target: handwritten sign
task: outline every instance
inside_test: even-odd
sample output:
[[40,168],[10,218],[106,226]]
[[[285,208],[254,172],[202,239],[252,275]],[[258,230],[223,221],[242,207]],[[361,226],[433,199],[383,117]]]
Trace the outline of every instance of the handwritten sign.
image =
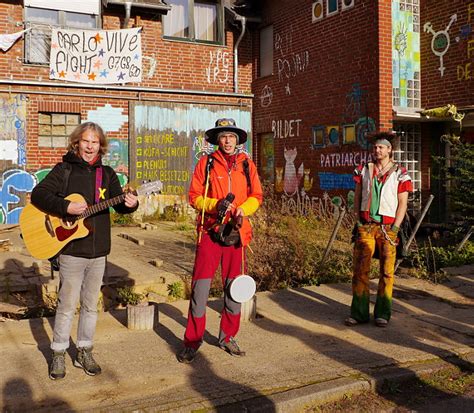
[[141,82],[142,70],[141,27],[131,29],[104,31],[53,29],[52,32],[50,62],[50,78],[60,80],[94,84],[108,84],[134,82]]
[[136,178],[140,180],[155,180],[159,179],[163,184],[163,193],[170,195],[184,195],[191,177],[188,164],[191,152],[190,141],[185,134],[177,135],[170,131],[165,132],[147,133],[137,136],[136,141]]

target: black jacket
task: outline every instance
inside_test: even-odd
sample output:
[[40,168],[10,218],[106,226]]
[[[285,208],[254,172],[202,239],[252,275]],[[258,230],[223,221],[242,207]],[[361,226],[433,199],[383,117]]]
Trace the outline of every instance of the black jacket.
[[[63,197],[73,193],[81,194],[89,205],[93,205],[95,201],[96,169],[101,166],[103,171],[101,188],[105,188],[105,200],[121,195],[123,192],[116,174],[111,167],[103,165],[100,158],[92,165],[90,165],[71,151],[63,156],[63,164],[59,163],[52,170],[33,190],[31,196],[31,202],[38,208],[52,215],[58,216],[63,218],[67,216],[67,208],[70,202]],[[90,230],[89,235],[84,238],[71,241],[63,250],[61,254],[87,258],[94,258],[108,255],[111,247],[110,222],[109,207],[84,220],[85,224]],[[128,209],[123,202],[113,207],[118,213],[130,213],[135,211],[138,207]],[[63,194],[67,166],[64,163],[69,163],[70,171],[67,188]],[[105,201],[101,198],[100,202]]]

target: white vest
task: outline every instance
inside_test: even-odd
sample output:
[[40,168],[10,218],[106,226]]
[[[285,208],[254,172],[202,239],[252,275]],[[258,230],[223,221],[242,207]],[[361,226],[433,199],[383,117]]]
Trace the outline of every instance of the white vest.
[[[396,170],[392,172],[382,186],[380,197],[380,204],[378,214],[385,216],[395,218],[398,205],[398,187],[400,183],[411,179],[410,176],[397,165]],[[361,197],[361,212],[368,212],[370,208],[369,202],[371,198],[372,186],[372,179],[374,167],[374,163],[369,163],[365,165],[360,173],[361,177],[362,190]]]

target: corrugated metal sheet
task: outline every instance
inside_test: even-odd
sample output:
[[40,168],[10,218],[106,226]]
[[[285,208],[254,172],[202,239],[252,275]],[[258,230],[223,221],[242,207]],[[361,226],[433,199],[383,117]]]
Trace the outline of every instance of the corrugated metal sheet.
[[81,13],[99,15],[100,13],[100,0],[34,0],[24,0],[25,7],[35,7],[47,9],[60,10]]

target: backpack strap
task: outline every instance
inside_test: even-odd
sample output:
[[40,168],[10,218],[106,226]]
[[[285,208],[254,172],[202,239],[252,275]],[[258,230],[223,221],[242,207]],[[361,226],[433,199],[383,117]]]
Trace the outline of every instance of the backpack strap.
[[250,192],[251,189],[251,181],[249,167],[249,163],[248,158],[246,158],[243,163],[243,168],[244,172],[247,182],[247,187]]

